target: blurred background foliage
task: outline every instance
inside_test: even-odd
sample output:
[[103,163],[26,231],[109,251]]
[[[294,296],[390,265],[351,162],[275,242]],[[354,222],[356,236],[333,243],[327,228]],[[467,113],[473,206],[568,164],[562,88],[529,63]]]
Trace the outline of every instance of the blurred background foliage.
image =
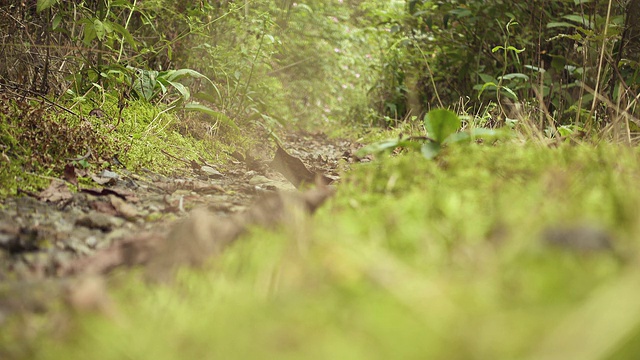
[[72,103],[71,109],[88,102],[87,111],[98,106],[113,116],[132,99],[143,99],[172,109],[195,103],[202,106],[187,106],[214,118],[214,124],[241,126],[255,124],[270,128],[288,124],[318,124],[346,114],[353,104],[367,100],[363,87],[365,76],[357,69],[366,67],[361,48],[368,46],[367,38],[359,39],[360,32],[355,25],[367,14],[359,10],[362,2],[314,1],[303,3],[267,0],[243,1],[208,1],[186,2],[171,0],[132,1],[110,0],[68,1],[42,0],[37,2],[5,2],[1,4],[0,32],[5,40],[0,46],[3,59],[0,65],[0,83],[13,92],[37,96],[48,96]]
[[[372,103],[377,112],[394,121],[413,115],[421,115],[432,106],[451,106],[457,103],[462,111],[478,114],[495,104],[497,110],[490,120],[499,123],[515,116],[513,103],[517,102],[528,108],[529,115],[542,120],[540,126],[550,121],[553,127],[567,124],[577,126],[592,125],[592,121],[604,126],[622,111],[635,109],[640,81],[639,53],[637,25],[633,24],[638,15],[638,1],[591,1],[587,0],[481,1],[458,0],[440,1],[409,0],[395,2],[395,6],[369,8],[385,36],[381,36],[379,77],[373,92]],[[594,102],[595,93],[600,95]]]
[[11,91],[70,101],[72,109],[88,102],[87,110],[101,106],[107,113],[118,114],[131,98],[167,105],[170,110],[195,110],[208,119],[213,130],[255,125],[272,130],[283,125],[325,125],[334,121],[368,125],[392,126],[422,115],[433,107],[455,107],[489,125],[499,126],[524,114],[538,122],[538,126],[552,132],[610,124],[618,115],[636,116],[640,78],[638,25],[631,20],[640,13],[638,0],[599,2],[587,0],[482,1],[466,0],[429,1],[423,0],[309,0],[301,3],[290,0],[202,1],[151,0],[145,1],[103,0],[71,1],[41,0],[34,2],[0,1],[0,34],[4,40],[0,44],[0,84]]

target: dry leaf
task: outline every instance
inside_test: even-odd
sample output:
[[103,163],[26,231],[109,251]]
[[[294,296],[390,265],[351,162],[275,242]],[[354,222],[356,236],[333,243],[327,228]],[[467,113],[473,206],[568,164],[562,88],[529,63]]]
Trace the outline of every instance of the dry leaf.
[[54,180],[50,183],[49,187],[38,194],[38,198],[43,201],[53,202],[57,202],[67,200],[72,198],[73,196],[71,192],[68,188],[65,182],[60,180]]
[[295,221],[301,213],[311,213],[334,193],[334,188],[322,186],[302,193],[272,193],[260,199],[246,212],[232,216],[221,217],[205,209],[197,209],[188,217],[173,227],[168,236],[160,233],[137,234],[132,238],[119,242],[118,245],[104,250],[91,257],[80,259],[63,269],[65,274],[82,273],[105,273],[121,266],[147,265],[146,271],[149,279],[158,281],[169,279],[177,267],[185,265],[197,266],[211,256],[218,253],[235,240],[249,227],[254,226],[273,227]]
[[65,180],[77,187],[78,187],[78,179],[75,171],[75,167],[70,164],[66,164],[65,167],[63,175],[64,180]]
[[278,171],[298,189],[306,184],[310,185],[314,184],[325,185],[331,184],[332,180],[320,174],[317,174],[308,170],[302,161],[298,158],[290,155],[278,144],[276,144],[277,148],[274,158],[270,165],[273,169]]

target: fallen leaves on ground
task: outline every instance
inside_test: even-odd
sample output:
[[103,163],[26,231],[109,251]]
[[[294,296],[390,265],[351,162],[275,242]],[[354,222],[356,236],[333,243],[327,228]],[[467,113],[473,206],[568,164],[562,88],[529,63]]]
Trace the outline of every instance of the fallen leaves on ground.
[[137,234],[120,242],[118,246],[107,249],[90,258],[84,258],[68,267],[67,273],[102,273],[124,265],[130,266],[146,264],[148,277],[155,280],[167,280],[177,267],[185,265],[199,265],[207,258],[218,253],[235,240],[251,226],[260,226],[270,228],[280,224],[285,224],[297,213],[311,214],[335,192],[333,188],[325,186],[309,190],[303,193],[291,193],[279,192],[270,194],[261,198],[246,212],[232,216],[220,216],[205,208],[195,210],[189,217],[174,226],[168,236],[158,233]]
[[68,200],[72,198],[73,196],[71,192],[68,188],[66,183],[61,180],[54,180],[50,183],[49,187],[39,193],[37,196],[41,201],[56,203],[60,201]]
[[315,173],[310,171],[299,158],[290,155],[278,144],[276,144],[277,148],[274,158],[270,165],[273,169],[278,171],[298,189],[306,184],[309,185],[317,183],[321,185],[328,185],[333,181],[322,174]]

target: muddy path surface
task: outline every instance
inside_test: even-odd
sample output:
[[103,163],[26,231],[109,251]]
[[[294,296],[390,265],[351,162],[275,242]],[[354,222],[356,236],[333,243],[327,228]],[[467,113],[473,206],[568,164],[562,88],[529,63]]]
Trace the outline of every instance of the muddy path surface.
[[[42,280],[63,279],[87,273],[103,273],[121,265],[148,263],[153,254],[149,249],[171,237],[208,237],[213,232],[223,232],[223,242],[230,242],[241,233],[247,223],[263,225],[282,220],[276,218],[283,205],[282,194],[293,194],[311,211],[333,192],[329,183],[339,181],[339,167],[359,160],[353,155],[358,146],[346,140],[329,139],[325,134],[298,132],[285,137],[281,148],[271,142],[265,142],[265,150],[260,155],[232,154],[236,161],[222,170],[211,164],[190,162],[187,170],[174,177],[163,176],[149,171],[133,173],[121,168],[94,174],[84,173],[72,168],[65,172],[64,179],[52,179],[50,187],[39,193],[25,193],[2,200],[0,208],[0,284],[17,284]],[[302,184],[318,184],[315,192],[295,190]],[[205,210],[191,220],[185,221],[192,209]],[[79,191],[70,191],[68,183],[78,184],[78,178],[82,179],[79,183]],[[196,227],[203,223],[214,224],[203,230]],[[192,253],[201,252],[202,248],[191,249]],[[189,245],[179,244],[177,248],[185,248]],[[177,249],[163,249],[175,253]]]

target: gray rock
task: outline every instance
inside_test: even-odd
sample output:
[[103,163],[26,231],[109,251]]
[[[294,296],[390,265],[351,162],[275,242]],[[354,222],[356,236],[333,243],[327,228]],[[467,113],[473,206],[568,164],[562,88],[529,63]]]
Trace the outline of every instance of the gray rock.
[[98,175],[103,178],[118,179],[119,177],[120,176],[116,173],[105,169]]
[[224,175],[214,168],[210,166],[202,166],[200,169],[201,171],[207,175],[212,178],[222,178]]
[[613,237],[606,229],[592,225],[586,224],[580,225],[554,227],[546,229],[543,233],[543,238],[544,242],[550,245],[562,248],[584,252],[589,252],[613,250]]
[[112,216],[94,211],[80,217],[76,220],[75,224],[78,226],[84,226],[93,229],[98,229],[104,231],[108,231],[114,228],[120,227],[124,224],[125,220]]
[[264,176],[259,175],[255,175],[249,180],[249,184],[252,185],[256,185],[268,183],[273,181]]

